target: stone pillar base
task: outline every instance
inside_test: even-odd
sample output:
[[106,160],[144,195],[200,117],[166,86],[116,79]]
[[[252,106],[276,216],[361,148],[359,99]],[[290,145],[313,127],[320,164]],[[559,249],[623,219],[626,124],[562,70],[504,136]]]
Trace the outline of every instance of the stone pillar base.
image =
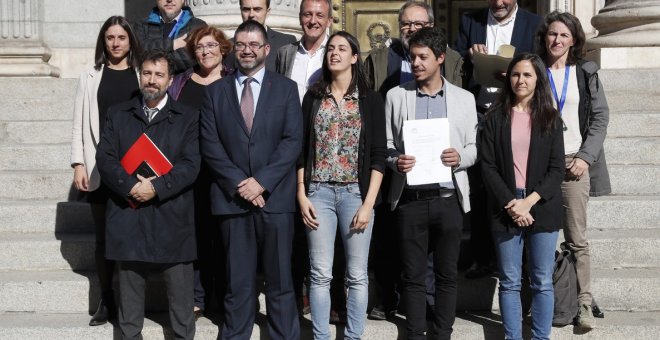
[[52,52],[47,47],[27,42],[22,43],[8,43],[0,46],[0,77],[22,77],[26,76],[33,77],[57,77],[61,74],[58,68],[48,64]]
[[599,64],[602,69],[618,69],[641,68],[660,68],[660,47],[605,47],[593,50],[587,53],[586,59],[592,60]]

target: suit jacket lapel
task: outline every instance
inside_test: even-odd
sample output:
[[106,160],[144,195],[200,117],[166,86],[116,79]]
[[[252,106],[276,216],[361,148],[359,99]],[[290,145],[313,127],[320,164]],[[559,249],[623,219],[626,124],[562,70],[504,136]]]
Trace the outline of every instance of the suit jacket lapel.
[[416,100],[416,81],[411,81],[406,84],[406,107],[407,115],[405,120],[415,120]]
[[229,107],[232,114],[237,121],[239,125],[248,137],[250,134],[245,123],[240,107],[240,103],[238,99],[238,95],[236,87],[236,72],[231,77],[226,84],[228,88],[226,91],[223,91],[226,97],[227,103],[230,103]]
[[[99,118],[100,112],[98,112],[98,107],[97,94],[99,85],[101,80],[102,72],[104,66],[102,66],[101,70],[98,71],[94,69],[90,70],[88,74],[87,85],[87,93],[90,107],[96,107],[97,109],[96,115],[95,113],[90,114],[89,121],[93,140],[100,141],[100,136],[99,125],[100,127]],[[88,110],[89,113],[91,110]]]
[[519,9],[518,13],[515,19],[514,26],[511,39],[511,45],[516,46],[515,54],[517,55],[521,53],[521,49],[520,51],[519,48],[523,47],[523,39],[528,36],[526,31],[527,27],[524,16],[523,12]]
[[260,123],[266,119],[265,114],[266,106],[269,101],[268,95],[270,92],[271,82],[268,71],[266,71],[262,82],[259,97],[257,100],[257,104],[254,117],[252,128],[253,133],[258,127]]
[[483,13],[482,21],[481,19],[477,23],[477,28],[476,32],[477,34],[475,43],[482,44],[486,44],[487,42],[487,38],[488,20],[489,10],[485,9]]

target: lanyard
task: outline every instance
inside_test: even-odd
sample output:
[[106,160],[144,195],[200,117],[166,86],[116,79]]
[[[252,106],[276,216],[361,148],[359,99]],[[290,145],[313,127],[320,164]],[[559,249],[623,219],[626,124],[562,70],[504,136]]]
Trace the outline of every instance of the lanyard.
[[562,111],[565,103],[566,98],[570,72],[570,66],[565,66],[565,74],[562,91],[561,98],[559,98],[552,74],[549,67],[546,70],[547,74],[550,81],[550,85],[555,99],[557,103],[560,115],[564,115]]

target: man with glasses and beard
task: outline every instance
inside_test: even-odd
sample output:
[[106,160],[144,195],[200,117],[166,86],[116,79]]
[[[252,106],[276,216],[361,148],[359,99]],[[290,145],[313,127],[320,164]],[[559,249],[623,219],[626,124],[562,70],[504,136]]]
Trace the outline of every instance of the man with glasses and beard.
[[270,339],[299,339],[300,331],[291,270],[291,261],[296,191],[296,161],[302,150],[302,115],[296,82],[265,68],[266,58],[270,51],[265,28],[257,21],[247,20],[238,27],[235,34],[234,53],[238,66],[237,72],[209,85],[201,110],[201,148],[203,157],[211,172],[211,207],[213,215],[219,215],[219,225],[226,253],[227,290],[224,302],[225,320],[220,339],[250,339],[255,320],[257,262],[259,255],[263,265],[266,284],[266,303],[268,318],[268,335]]
[[175,73],[180,73],[197,64],[194,56],[189,54],[186,48],[186,40],[190,32],[199,27],[206,26],[206,22],[194,16],[189,6],[184,6],[184,0],[157,0],[157,6],[153,8],[148,17],[135,24],[135,28],[136,36],[144,50],[157,49],[161,49],[171,53],[174,64]]
[[[192,262],[196,257],[196,249],[193,218],[193,184],[199,171],[201,158],[199,152],[199,116],[198,112],[171,99],[166,92],[172,81],[173,64],[164,50],[151,50],[144,55],[139,75],[141,95],[130,101],[110,107],[96,157],[97,165],[103,182],[111,191],[107,206],[106,225],[106,258],[117,261],[119,288],[119,306],[118,319],[123,339],[140,339],[144,316],[144,304],[146,280],[150,272],[154,271],[162,273],[166,285],[171,325],[176,339],[193,339],[195,332],[193,309],[193,271]],[[121,161],[134,144],[145,133],[171,163],[173,167],[167,173],[147,178],[129,173],[123,167]]]

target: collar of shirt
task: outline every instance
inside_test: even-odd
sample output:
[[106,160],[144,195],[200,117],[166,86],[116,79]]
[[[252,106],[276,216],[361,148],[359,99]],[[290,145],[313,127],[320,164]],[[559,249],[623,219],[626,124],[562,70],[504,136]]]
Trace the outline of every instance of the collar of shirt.
[[[343,97],[343,99],[348,100],[358,100],[359,98],[359,93],[357,87],[356,87],[353,92],[349,94],[345,94]],[[325,97],[328,98],[333,98],[332,93],[329,86],[327,86],[325,92]]]
[[314,54],[310,54],[308,50],[305,48],[303,40],[304,40],[304,36],[300,41],[298,51],[299,54],[307,54],[311,56],[312,57],[316,56],[319,51],[325,51],[326,45],[328,41],[328,37],[326,34],[323,41],[321,44]]
[[[160,113],[165,106],[167,102],[168,98],[168,94],[166,92],[163,98],[162,98],[156,106]],[[142,103],[143,107],[148,107],[148,106],[144,100],[142,100]]]
[[[263,81],[263,79],[265,75],[265,64],[259,71],[252,76],[252,77],[257,84],[261,85]],[[244,80],[249,76],[244,75],[240,70],[236,70],[236,81],[238,86],[242,88]]]
[[441,97],[443,97],[445,92],[446,92],[446,80],[443,79],[443,84],[441,88],[437,93],[433,94],[429,94],[423,93],[418,87],[417,90],[417,95],[418,97],[422,97],[426,96],[429,97],[434,98],[439,95]]
[[502,22],[499,22],[493,15],[492,11],[489,8],[488,15],[488,26],[496,26],[494,25],[502,26],[506,26],[513,23],[515,20],[517,13],[518,9],[518,5],[516,3],[515,6],[514,10],[512,14],[509,18]]
[[160,16],[161,22],[166,23],[174,23],[179,21],[183,13],[183,8],[176,17],[172,20],[168,22],[166,21],[165,20],[162,15]]

